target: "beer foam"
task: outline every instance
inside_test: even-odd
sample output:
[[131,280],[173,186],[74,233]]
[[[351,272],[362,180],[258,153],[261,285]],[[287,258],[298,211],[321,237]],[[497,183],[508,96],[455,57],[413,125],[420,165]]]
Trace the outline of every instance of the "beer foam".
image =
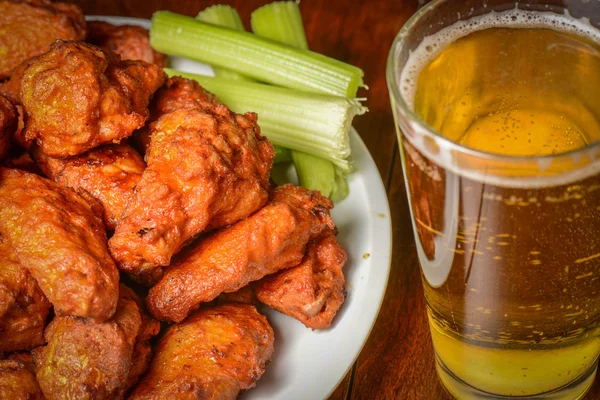
[[545,28],[585,37],[596,42],[600,42],[600,31],[592,26],[587,18],[577,19],[573,17],[565,9],[565,14],[558,14],[551,12],[527,11],[516,8],[507,11],[499,12],[492,11],[489,13],[456,23],[424,39],[414,51],[410,53],[409,59],[400,76],[400,92],[410,108],[414,110],[414,100],[416,93],[418,78],[423,68],[442,52],[446,46],[459,39],[475,32],[491,28]]

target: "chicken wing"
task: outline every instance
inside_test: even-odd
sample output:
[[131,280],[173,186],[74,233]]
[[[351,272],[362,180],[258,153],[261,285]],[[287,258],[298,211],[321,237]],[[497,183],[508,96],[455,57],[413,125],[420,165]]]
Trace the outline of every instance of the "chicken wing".
[[106,320],[114,313],[118,297],[118,272],[106,246],[106,234],[97,209],[102,209],[97,203],[93,206],[85,199],[70,189],[61,187],[51,181],[30,173],[13,169],[0,168],[0,234],[11,245],[21,265],[28,269],[52,304],[57,315],[72,315]]
[[235,399],[241,390],[252,388],[263,373],[266,364],[270,361],[273,350],[274,333],[266,318],[257,312],[254,306],[242,304],[231,304],[201,310],[182,323],[170,327],[160,341],[154,357],[147,373],[131,395],[130,400],[187,399]]
[[45,400],[34,373],[34,368],[31,355],[28,353],[15,353],[5,358],[0,360],[0,399],[5,400]]
[[327,230],[309,244],[305,257],[301,264],[297,266],[266,277],[255,285],[256,295],[260,301],[270,307],[299,320],[306,326],[313,329],[324,329],[329,328],[334,317],[345,299],[344,277],[342,270],[347,258],[346,254],[335,238],[334,231]]
[[126,207],[133,196],[133,189],[140,179],[145,167],[145,163],[139,154],[130,146],[126,144],[117,144],[98,147],[78,156],[60,159],[47,156],[42,153],[37,145],[33,145],[31,149],[32,156],[46,176],[62,186],[71,188],[75,190],[83,189],[99,201],[104,207],[103,220],[107,230],[114,230]]
[[[133,380],[138,378],[141,371],[138,366],[135,378],[131,375],[136,343],[143,329],[144,321],[134,293],[121,284],[120,296],[116,312],[110,320],[100,323],[96,323],[89,319],[76,318],[71,316],[54,318],[45,331],[45,336],[48,344],[32,351],[36,368],[36,373],[41,389],[48,400],[57,399],[108,399],[121,398],[128,386]],[[144,348],[149,338],[144,337]],[[157,322],[153,321],[154,328]]]
[[250,282],[258,280],[269,274],[298,265],[303,259],[308,242],[326,228],[335,229],[328,211],[334,206],[330,200],[315,192],[291,185],[286,185],[274,189],[270,202],[258,212],[247,218],[200,241],[167,270],[162,278],[150,291],[146,300],[151,314],[161,320],[179,322],[202,303],[210,301],[223,292],[234,292]]
[[4,237],[0,237],[0,350],[9,352],[21,350],[27,350],[40,345],[44,343],[43,334],[49,310],[51,305],[29,272],[20,266],[16,256]]
[[0,96],[0,161],[6,157],[10,149],[12,138],[18,126],[18,117],[17,110],[9,99],[1,95]]
[[152,273],[160,277],[160,267],[169,265],[171,258],[187,241],[206,229],[213,229],[228,225],[246,217],[262,207],[268,199],[269,173],[274,155],[273,146],[260,135],[255,114],[237,115],[223,105],[217,105],[210,109],[182,108],[162,116],[152,126],[152,140],[149,152],[146,156],[147,166],[135,190],[134,197],[126,209],[109,243],[112,255],[122,269],[139,273]]
[[53,3],[47,0],[2,0],[0,4],[0,29],[2,33],[0,37],[0,80],[9,77],[13,69],[24,60],[41,54],[47,51],[56,39],[73,40],[83,40],[86,35],[86,26],[83,14],[80,8],[72,4],[60,3]]
[[121,56],[122,60],[140,60],[154,64],[161,68],[166,67],[167,59],[165,55],[154,50],[150,45],[149,35],[147,30],[139,26],[129,25],[123,25],[117,26],[101,21],[92,21],[87,23],[88,29],[88,35],[86,41],[99,47],[106,51],[111,51]]
[[149,114],[148,105],[150,97],[165,81],[166,76],[160,67],[140,61],[120,61],[116,55],[105,53],[97,47],[81,42],[57,41],[51,46],[51,50],[35,59],[26,69],[21,80],[21,100],[27,116],[24,131],[26,140],[37,140],[42,152],[53,157],[62,157],[78,155],[101,144],[116,143],[132,134],[134,130],[143,126]]

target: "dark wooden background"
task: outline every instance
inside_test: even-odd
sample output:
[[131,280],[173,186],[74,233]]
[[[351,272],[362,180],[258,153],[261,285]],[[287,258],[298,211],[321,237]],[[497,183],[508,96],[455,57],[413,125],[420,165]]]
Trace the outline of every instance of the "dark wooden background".
[[[361,67],[365,73],[365,81],[371,90],[360,94],[368,97],[367,105],[371,112],[357,119],[354,124],[374,158],[387,189],[393,221],[393,260],[387,292],[378,318],[370,337],[351,370],[331,396],[330,400],[355,399],[423,399],[427,400],[450,399],[437,380],[424,302],[397,145],[385,78],[386,57],[395,34],[418,7],[418,0],[302,0],[301,7],[310,49]],[[115,15],[150,18],[154,11],[165,9],[193,16],[208,5],[219,3],[231,4],[238,10],[248,26],[251,11],[269,1],[261,0],[180,0],[176,1],[160,0],[65,0],[80,5],[86,14]],[[587,400],[600,399],[600,383],[598,379]]]

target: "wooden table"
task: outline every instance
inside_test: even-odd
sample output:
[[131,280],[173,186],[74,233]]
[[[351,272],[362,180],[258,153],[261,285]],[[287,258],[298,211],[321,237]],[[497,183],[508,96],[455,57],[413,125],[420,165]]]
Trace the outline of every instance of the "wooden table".
[[[365,73],[365,81],[369,87],[367,104],[370,110],[368,114],[356,119],[355,126],[371,152],[387,189],[393,221],[393,262],[386,295],[378,318],[370,337],[352,369],[331,396],[330,400],[353,399],[450,399],[438,382],[434,368],[434,359],[426,317],[424,301],[397,144],[385,78],[386,57],[395,34],[418,7],[418,0],[379,0],[375,1],[345,0],[304,0],[301,4],[310,49],[361,67]],[[268,1],[248,0],[195,1],[191,0],[78,0],[73,2],[81,6],[86,14],[115,15],[150,18],[154,11],[164,9],[192,16],[207,6],[216,3],[230,4],[238,10],[247,25],[252,11]],[[600,399],[600,382],[598,379],[587,399],[592,400]]]

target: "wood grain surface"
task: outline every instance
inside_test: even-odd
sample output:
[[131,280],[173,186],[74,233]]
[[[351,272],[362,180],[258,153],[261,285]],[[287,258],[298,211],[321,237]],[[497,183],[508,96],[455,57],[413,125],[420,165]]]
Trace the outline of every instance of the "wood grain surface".
[[[393,222],[393,262],[388,287],[380,313],[371,335],[352,369],[331,396],[331,400],[354,399],[407,399],[443,400],[450,399],[437,380],[434,368],[434,359],[426,317],[424,300],[399,156],[385,78],[386,59],[393,39],[405,21],[417,10],[419,0],[389,0],[371,1],[349,0],[303,0],[301,4],[309,46],[314,50],[358,66],[364,70],[366,83],[370,90],[358,94],[368,96],[367,105],[370,111],[367,115],[357,118],[354,124],[373,156],[388,192]],[[78,4],[86,14],[114,15],[150,18],[154,11],[165,9],[192,16],[207,6],[217,3],[230,4],[238,10],[248,27],[250,12],[268,1],[248,0],[195,1],[191,0],[82,0],[76,1],[62,0]],[[598,380],[586,399],[591,400],[600,399],[600,384]]]

